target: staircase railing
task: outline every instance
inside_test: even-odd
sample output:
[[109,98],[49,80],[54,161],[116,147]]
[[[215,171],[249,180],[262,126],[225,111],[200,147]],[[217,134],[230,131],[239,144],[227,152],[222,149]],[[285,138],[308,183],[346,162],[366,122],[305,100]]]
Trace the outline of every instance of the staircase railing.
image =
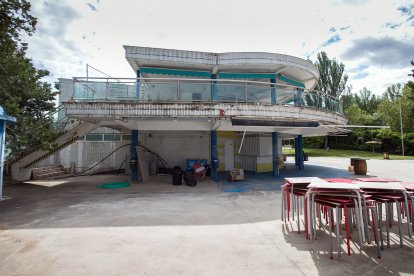
[[[51,142],[55,140],[60,137],[73,128],[80,124],[81,121],[77,120],[78,119],[73,119],[66,117],[63,118],[55,123],[54,128],[59,131],[58,132],[56,136],[48,142]],[[41,147],[34,147],[29,149],[28,149],[23,152],[17,156],[11,159],[7,160],[7,165],[11,165],[27,157],[33,153],[41,149],[39,148]]]

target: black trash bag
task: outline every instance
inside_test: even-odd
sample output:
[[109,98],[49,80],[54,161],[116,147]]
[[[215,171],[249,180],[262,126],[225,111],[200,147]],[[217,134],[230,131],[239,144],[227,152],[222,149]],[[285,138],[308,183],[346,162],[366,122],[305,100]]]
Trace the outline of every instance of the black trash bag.
[[172,170],[172,184],[175,185],[182,185],[182,172],[180,167],[179,166],[175,166]]
[[188,171],[186,172],[184,172],[184,181],[186,185],[191,186],[195,186],[197,185],[197,181],[196,176],[192,173],[194,172]]
[[159,167],[158,170],[158,174],[168,174],[172,175],[172,170],[171,168],[163,167]]

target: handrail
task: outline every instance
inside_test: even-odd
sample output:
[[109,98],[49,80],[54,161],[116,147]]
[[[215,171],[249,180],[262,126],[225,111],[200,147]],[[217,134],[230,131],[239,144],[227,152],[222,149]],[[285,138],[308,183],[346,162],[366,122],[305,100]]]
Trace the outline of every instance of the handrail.
[[[95,83],[93,82],[99,83],[91,80],[107,80],[104,82],[108,82],[110,80],[115,80],[117,81],[112,83],[124,84],[122,83],[129,84],[127,83],[135,84],[139,80],[145,82],[145,81],[162,80],[160,81],[191,82],[198,81],[211,84],[211,82],[215,82],[217,84],[221,82],[224,83],[226,82],[231,83],[245,83],[265,85],[271,87],[273,84],[276,88],[281,87],[291,88],[303,91],[304,92],[308,92],[319,93],[334,100],[338,100],[338,98],[333,96],[317,90],[313,90],[305,88],[287,84],[279,83],[275,83],[259,81],[244,80],[240,79],[239,80],[233,79],[214,79],[192,78],[167,78],[163,77],[157,78],[146,77],[134,78],[121,78],[107,77],[109,78],[101,77],[88,77],[88,81],[86,77],[73,77],[74,82],[90,82]],[[118,80],[131,80],[122,82]]]
[[[87,79],[83,77],[74,77],[74,92],[73,99],[81,101],[105,100],[109,101],[118,100],[123,100],[169,102],[226,102],[274,104],[292,104],[295,106],[321,109],[339,113],[342,112],[339,99],[332,96],[316,90],[312,90],[287,84],[247,80],[221,79],[179,78],[120,78],[98,77],[90,77]],[[277,100],[281,95],[284,102],[271,103],[272,89],[275,89]],[[212,100],[209,88],[205,85],[216,87],[216,99]],[[136,99],[136,90],[140,91],[140,98]],[[91,90],[94,92],[91,96],[87,90]],[[86,91],[81,88],[79,87],[85,87]],[[140,85],[138,89],[137,83]],[[195,93],[199,94],[195,97]]]

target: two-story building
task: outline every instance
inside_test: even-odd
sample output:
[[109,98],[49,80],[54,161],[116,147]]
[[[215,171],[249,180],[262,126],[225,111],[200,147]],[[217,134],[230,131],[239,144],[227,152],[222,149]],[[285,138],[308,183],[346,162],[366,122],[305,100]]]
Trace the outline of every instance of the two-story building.
[[[294,139],[296,150],[295,162],[299,169],[303,169],[303,136],[324,136],[346,123],[338,100],[314,90],[319,78],[318,70],[311,62],[295,57],[281,54],[244,52],[213,53],[130,46],[124,46],[126,58],[137,78],[77,78],[60,80],[61,99],[65,111],[58,116],[79,120],[78,130],[65,147],[62,140],[62,151],[51,162],[58,162],[66,166],[74,163],[76,171],[81,171],[93,165],[115,150],[112,156],[98,165],[103,169],[115,169],[121,166],[131,169],[132,180],[137,180],[139,173],[136,168],[137,161],[145,154],[144,163],[154,163],[157,158],[145,151],[137,151],[138,143],[157,154],[171,167],[178,165],[185,169],[187,159],[205,159],[212,165],[211,178],[217,180],[217,171],[239,168],[257,172],[272,171],[275,176],[279,175],[279,161],[282,155],[282,139]],[[36,162],[20,161],[21,168],[29,169]],[[35,160],[39,162],[48,154],[43,154]],[[146,170],[150,165],[140,166]],[[120,146],[128,144],[121,149],[117,150]]]

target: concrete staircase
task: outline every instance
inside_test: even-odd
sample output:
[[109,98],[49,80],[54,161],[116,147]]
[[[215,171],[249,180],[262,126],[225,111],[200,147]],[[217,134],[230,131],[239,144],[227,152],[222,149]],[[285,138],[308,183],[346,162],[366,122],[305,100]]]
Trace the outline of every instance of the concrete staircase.
[[16,181],[23,181],[28,180],[31,178],[33,167],[37,164],[70,145],[77,141],[80,137],[93,130],[98,126],[91,123],[79,121],[67,128],[65,132],[54,141],[55,147],[50,150],[38,150],[30,151],[14,159],[11,163],[12,175],[12,179]]
[[34,180],[43,179],[60,176],[65,174],[64,168],[62,166],[58,166],[50,165],[52,166],[39,167],[33,168],[32,173],[32,177]]

